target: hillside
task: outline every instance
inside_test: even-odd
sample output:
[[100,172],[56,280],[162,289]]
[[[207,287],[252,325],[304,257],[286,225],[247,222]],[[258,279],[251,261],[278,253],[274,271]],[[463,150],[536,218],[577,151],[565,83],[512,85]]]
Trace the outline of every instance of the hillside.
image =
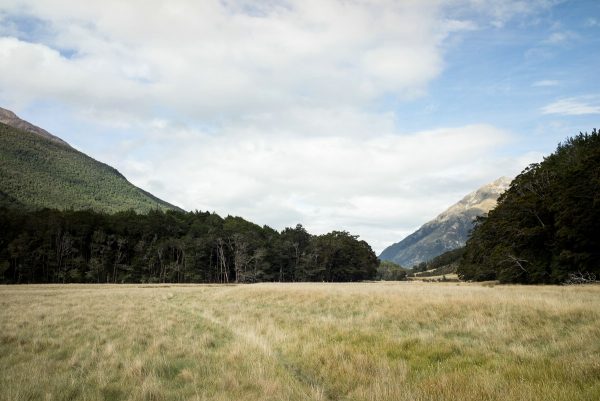
[[600,278],[600,196],[600,131],[595,129],[590,133],[581,133],[558,144],[556,151],[538,163],[529,165],[513,180],[508,189],[500,198],[497,206],[473,231],[466,245],[465,252],[458,269],[459,276],[466,280],[498,280],[505,283],[550,284],[593,282]]
[[484,214],[494,207],[499,196],[507,189],[510,182],[509,178],[503,177],[482,187],[466,196],[460,201],[439,215],[433,220],[425,224],[415,232],[401,241],[390,246],[383,251],[379,257],[382,260],[389,260],[406,267],[410,267],[429,260],[447,251],[464,246],[468,236],[473,227],[473,222],[476,217]]
[[32,208],[81,209],[93,209],[97,211],[112,212],[131,210],[142,213],[155,209],[166,210],[178,210],[178,208],[153,196],[132,184],[115,169],[88,156],[72,148],[65,142],[44,130],[16,117],[13,113],[0,108],[0,167],[0,206],[15,206]]

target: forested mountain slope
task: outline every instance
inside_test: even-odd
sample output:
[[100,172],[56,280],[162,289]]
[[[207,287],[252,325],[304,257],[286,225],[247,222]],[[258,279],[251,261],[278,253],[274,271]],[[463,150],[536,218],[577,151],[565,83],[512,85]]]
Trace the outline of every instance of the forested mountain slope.
[[17,127],[0,122],[0,205],[32,208],[79,209],[90,209],[106,212],[133,210],[144,213],[154,209],[167,210],[177,210],[178,208],[153,196],[132,184],[115,169],[88,156],[74,149],[63,141],[41,129],[19,119],[11,113],[13,118],[6,118],[7,111],[1,108],[0,120],[10,123]]

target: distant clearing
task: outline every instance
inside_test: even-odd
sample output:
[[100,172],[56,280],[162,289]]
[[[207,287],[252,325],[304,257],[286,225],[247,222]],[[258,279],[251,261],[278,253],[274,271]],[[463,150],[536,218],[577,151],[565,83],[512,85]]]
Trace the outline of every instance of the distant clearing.
[[410,277],[407,279],[414,281],[445,281],[443,280],[459,281],[459,276],[455,273],[448,273],[450,274],[440,275],[425,276],[415,275],[414,277]]
[[375,400],[600,400],[600,286],[486,286],[462,284],[413,283],[203,285],[140,286],[128,285],[72,285],[0,286],[0,397],[1,401],[40,400]]

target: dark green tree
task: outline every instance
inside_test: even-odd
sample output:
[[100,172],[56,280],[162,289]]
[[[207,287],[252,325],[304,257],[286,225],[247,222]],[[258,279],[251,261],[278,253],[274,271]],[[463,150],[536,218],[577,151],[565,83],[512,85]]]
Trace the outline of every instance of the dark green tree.
[[484,218],[479,219],[466,245],[465,254],[458,270],[460,277],[469,280],[482,280],[497,279],[503,282],[536,283],[560,283],[566,281],[571,273],[586,273],[596,275],[600,274],[600,265],[597,261],[600,254],[600,167],[600,133],[594,129],[591,134],[580,134],[560,144],[555,152],[540,163],[530,165],[513,180],[509,189],[500,197],[497,207]]
[[317,237],[310,235],[301,225],[278,232],[267,226],[260,227],[239,217],[222,218],[215,214],[198,212],[152,211],[147,214],[132,212],[121,212],[111,215],[93,211],[62,211],[46,209],[34,211],[0,207],[0,283],[65,283],[70,282],[121,283],[197,282],[244,283],[262,281],[354,281],[374,278],[377,259],[368,244],[345,232],[335,232]]

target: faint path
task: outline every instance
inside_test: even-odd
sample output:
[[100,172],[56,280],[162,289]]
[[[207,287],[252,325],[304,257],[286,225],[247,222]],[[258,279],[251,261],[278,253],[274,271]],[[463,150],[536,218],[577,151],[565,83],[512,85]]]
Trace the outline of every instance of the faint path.
[[[337,397],[331,397],[324,385],[311,375],[308,374],[278,351],[267,338],[258,333],[250,327],[246,326],[241,327],[222,320],[215,316],[213,312],[205,309],[206,310],[196,310],[195,313],[189,312],[192,314],[198,314],[200,318],[204,319],[214,325],[225,329],[230,332],[236,337],[262,352],[262,353],[274,361],[272,362],[282,367],[290,376],[293,380],[303,388],[308,387],[307,391],[303,391],[307,399],[314,400],[323,400],[336,401]],[[168,297],[166,301],[172,301],[173,297]],[[180,304],[179,309],[184,309]]]

